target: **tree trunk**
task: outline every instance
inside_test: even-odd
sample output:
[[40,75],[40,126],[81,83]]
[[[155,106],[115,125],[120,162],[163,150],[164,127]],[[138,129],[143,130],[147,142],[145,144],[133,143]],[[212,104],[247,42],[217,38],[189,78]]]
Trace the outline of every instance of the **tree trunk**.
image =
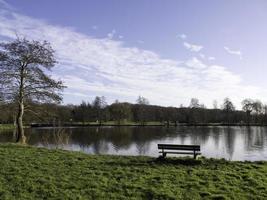
[[23,101],[19,103],[18,115],[17,116],[16,121],[17,133],[17,137],[16,142],[19,143],[25,144],[26,142],[26,138],[24,133],[23,124],[24,107],[24,106]]
[[19,143],[25,144],[26,142],[26,138],[24,134],[23,124],[24,106],[24,74],[24,66],[22,66],[20,72],[20,85],[19,89],[18,104],[18,111],[16,120],[17,136],[16,142]]

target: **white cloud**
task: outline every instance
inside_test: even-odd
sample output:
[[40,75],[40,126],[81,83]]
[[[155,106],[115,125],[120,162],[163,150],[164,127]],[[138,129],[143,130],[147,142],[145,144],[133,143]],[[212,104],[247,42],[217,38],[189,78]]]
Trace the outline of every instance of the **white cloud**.
[[193,57],[193,58],[185,62],[185,64],[189,67],[196,69],[203,69],[208,67],[205,65],[205,64],[195,57]]
[[186,34],[180,34],[176,36],[183,40],[184,40],[188,37],[187,36]]
[[202,48],[203,50],[203,46],[199,45],[191,44],[187,42],[184,42],[183,44],[185,48],[193,52],[199,52]]
[[120,38],[118,39],[123,39],[125,37],[121,35],[117,36]]
[[239,56],[240,60],[242,59],[242,52],[239,50],[233,50],[228,47],[225,46],[224,49],[230,54],[234,55]]
[[199,56],[203,59],[207,58],[206,57],[204,54],[200,53]]
[[212,61],[216,59],[217,58],[211,56],[207,58],[209,59],[208,60]]
[[109,39],[113,39],[114,35],[115,37],[116,31],[114,28],[110,33],[107,34],[107,36]]
[[79,103],[82,98],[90,97],[96,95],[105,95],[110,103],[117,99],[134,102],[139,94],[148,98],[152,104],[171,106],[178,106],[182,103],[186,105],[190,97],[196,97],[206,104],[211,106],[214,99],[221,100],[227,96],[231,98],[235,103],[239,103],[245,97],[253,96],[263,100],[267,100],[266,91],[260,88],[247,85],[244,84],[240,76],[229,71],[224,66],[208,65],[194,57],[186,61],[179,61],[162,58],[155,52],[133,47],[126,47],[122,41],[116,41],[112,39],[116,31],[112,31],[106,38],[96,38],[83,34],[77,32],[70,28],[59,26],[51,25],[41,20],[34,19],[26,16],[10,12],[7,14],[0,11],[0,37],[15,38],[14,31],[32,39],[43,40],[49,40],[56,51],[56,55],[59,63],[53,72],[53,77],[60,77],[68,87],[65,91],[65,97],[68,101],[64,103]]

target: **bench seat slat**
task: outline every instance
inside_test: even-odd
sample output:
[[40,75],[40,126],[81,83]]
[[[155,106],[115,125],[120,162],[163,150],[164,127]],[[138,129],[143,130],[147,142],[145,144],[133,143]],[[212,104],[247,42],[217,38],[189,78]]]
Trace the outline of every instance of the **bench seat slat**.
[[200,146],[198,145],[180,145],[164,144],[158,144],[158,149],[163,149],[178,150],[191,150],[200,151]]
[[158,144],[158,147],[189,147],[196,148],[201,146],[199,145],[184,145],[170,144]]
[[[159,153],[173,154],[187,154],[191,155],[189,154],[194,155],[194,153],[192,152],[177,152],[167,151],[163,151],[165,152],[160,151]],[[201,153],[199,152],[195,152],[196,155],[201,155]]]
[[161,147],[163,148],[159,148],[157,149],[162,149],[177,150],[187,150],[194,151],[192,150],[199,151],[200,151],[200,148],[196,148],[186,147]]

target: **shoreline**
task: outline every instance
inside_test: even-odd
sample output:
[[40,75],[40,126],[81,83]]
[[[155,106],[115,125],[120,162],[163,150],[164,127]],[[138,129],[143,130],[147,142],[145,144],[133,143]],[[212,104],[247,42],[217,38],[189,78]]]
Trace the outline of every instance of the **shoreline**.
[[200,126],[201,127],[205,126],[210,127],[208,126],[212,127],[225,126],[225,127],[230,126],[249,127],[255,126],[262,127],[266,127],[267,125],[267,124],[249,124],[251,125],[236,123],[229,124],[227,123],[200,123],[194,124],[184,123],[180,123],[176,125],[174,124],[168,124],[170,125],[164,124],[155,123],[141,124],[131,124],[133,123],[125,124],[114,124],[108,123],[98,124],[92,123],[94,124],[90,124],[70,123],[63,123],[58,125],[48,124],[41,124],[37,123],[35,124],[31,124],[28,126],[33,128],[52,127],[108,127],[106,126],[119,127],[144,127],[154,126],[165,127],[177,127],[181,126],[196,127]]
[[[198,123],[194,124],[190,123],[180,123],[176,125],[175,124],[171,124],[167,125],[168,124],[158,123],[148,122],[147,124],[129,123],[122,124],[106,123],[101,124],[91,123],[84,123],[86,124],[78,123],[64,123],[53,125],[55,124],[49,123],[37,123],[27,124],[23,127],[26,128],[51,128],[56,127],[54,128],[63,127],[113,127],[151,127],[155,126],[162,127],[220,127],[218,126],[229,127],[227,126],[238,127],[266,127],[267,125],[267,124],[251,124],[249,125],[241,123],[233,123],[229,124],[225,123]],[[3,130],[11,130],[15,128],[16,127],[12,124],[0,124],[0,131]]]

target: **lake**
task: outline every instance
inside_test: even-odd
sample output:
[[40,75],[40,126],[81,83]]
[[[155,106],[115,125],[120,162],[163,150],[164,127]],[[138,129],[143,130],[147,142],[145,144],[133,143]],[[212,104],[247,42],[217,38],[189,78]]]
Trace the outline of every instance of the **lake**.
[[[157,127],[150,126],[148,127],[88,127],[52,128],[33,128],[25,130],[29,144],[40,147],[55,148],[77,151],[82,151],[89,154],[102,154],[125,155],[137,155],[158,156],[157,143],[184,144],[197,144],[201,145],[201,150],[203,157],[224,158],[228,160],[267,160],[267,127],[188,127],[184,126],[174,127]],[[14,142],[15,134],[11,131],[6,131],[0,134],[0,142]]]

